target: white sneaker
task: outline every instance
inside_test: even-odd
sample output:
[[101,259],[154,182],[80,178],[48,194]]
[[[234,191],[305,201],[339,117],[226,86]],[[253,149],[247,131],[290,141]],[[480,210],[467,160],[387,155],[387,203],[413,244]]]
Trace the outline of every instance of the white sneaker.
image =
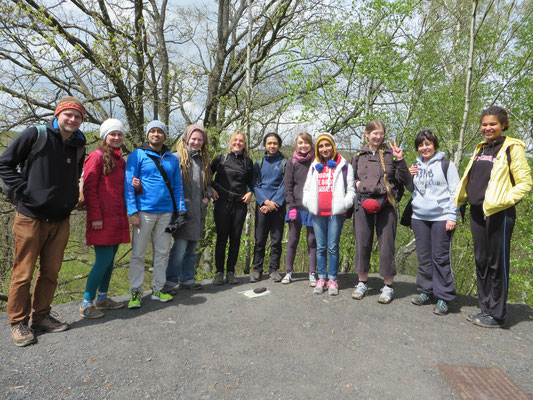
[[381,294],[378,299],[378,302],[383,304],[387,304],[391,302],[392,301],[394,292],[393,289],[388,286],[384,286],[381,290]]
[[281,281],[282,284],[288,284],[292,282],[291,275],[291,273],[286,273],[286,275],[284,277]]
[[315,287],[317,282],[316,276],[315,273],[310,273],[309,276],[309,286],[311,287]]
[[355,288],[355,289],[352,294],[352,298],[359,300],[361,300],[365,295],[368,289],[368,286],[362,282],[359,282]]

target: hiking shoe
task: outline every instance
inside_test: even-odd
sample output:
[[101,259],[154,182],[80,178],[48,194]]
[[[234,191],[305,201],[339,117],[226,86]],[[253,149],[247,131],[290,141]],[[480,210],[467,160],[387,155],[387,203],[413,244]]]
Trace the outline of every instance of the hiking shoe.
[[59,320],[50,314],[43,316],[40,320],[32,321],[31,328],[34,332],[45,332],[49,333],[60,332],[65,331],[69,329],[69,325]]
[[503,327],[504,323],[504,321],[498,320],[493,317],[489,315],[485,315],[480,317],[473,320],[473,322],[475,325],[487,328],[499,328]]
[[235,276],[234,272],[227,272],[226,276],[226,280],[228,284],[237,284],[238,282],[237,278]]
[[31,329],[23,322],[18,322],[20,323],[12,324],[11,328],[14,344],[19,347],[23,347],[35,343],[36,341],[35,337]]
[[131,293],[131,297],[129,302],[128,304],[128,308],[130,309],[134,309],[141,308],[142,302],[142,293],[137,291],[135,291]]
[[180,283],[179,286],[180,289],[199,290],[200,290],[203,288],[201,284],[194,282],[195,283],[188,284],[184,283]]
[[161,292],[165,294],[172,295],[172,296],[176,294],[177,294],[177,289],[178,291],[177,285],[167,285],[166,283],[161,291]]
[[222,285],[226,282],[224,280],[224,276],[223,272],[217,272],[215,276],[212,281],[212,284],[218,286]]
[[262,272],[259,270],[254,269],[250,277],[250,282],[259,282],[262,278]]
[[173,298],[173,296],[169,294],[164,293],[160,290],[161,291],[156,291],[152,293],[151,298],[153,300],[157,300],[164,303],[171,301]]
[[124,307],[124,304],[122,303],[117,302],[108,297],[103,298],[105,299],[95,301],[95,308],[98,310],[113,310],[120,309]]
[[479,318],[488,316],[488,314],[481,312],[480,312],[476,314],[471,314],[465,319],[470,322],[474,322],[474,320]]
[[273,269],[270,274],[270,278],[275,282],[281,282],[282,280],[282,278],[277,269]]
[[388,304],[392,301],[394,292],[392,288],[388,286],[384,286],[381,290],[381,294],[378,298],[378,302],[384,304]]
[[317,282],[316,276],[315,273],[310,273],[309,276],[309,286],[311,287],[315,287]]
[[423,292],[412,298],[411,299],[411,303],[418,306],[430,304],[432,300],[430,295],[427,294]]
[[282,280],[281,283],[284,284],[288,284],[292,282],[291,273],[286,273],[286,274]]
[[325,279],[322,278],[317,281],[317,282],[313,292],[316,294],[323,294],[326,289],[325,287],[326,285]]
[[95,319],[100,318],[104,316],[103,312],[98,310],[93,304],[90,303],[85,306],[81,305],[79,309],[81,317],[87,319]]
[[330,296],[334,296],[338,295],[339,291],[338,289],[338,285],[336,280],[331,279],[328,281],[327,288],[328,292]]
[[443,316],[448,314],[448,311],[449,307],[447,302],[441,299],[439,299],[437,303],[433,309],[433,312],[434,314]]
[[352,293],[352,298],[354,299],[361,300],[365,295],[368,289],[368,287],[365,283],[361,282],[359,282]]

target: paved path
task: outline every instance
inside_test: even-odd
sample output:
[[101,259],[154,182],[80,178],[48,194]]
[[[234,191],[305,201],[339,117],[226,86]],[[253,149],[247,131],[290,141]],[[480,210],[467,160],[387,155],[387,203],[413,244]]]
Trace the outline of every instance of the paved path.
[[[476,327],[465,320],[466,315],[476,310],[476,298],[460,296],[447,317],[432,315],[432,306],[417,307],[410,304],[410,297],[416,292],[414,278],[402,276],[395,281],[395,300],[388,306],[376,302],[382,280],[371,276],[369,296],[360,301],[351,299],[354,276],[341,276],[340,296],[314,295],[301,274],[296,282],[286,285],[265,281],[252,285],[242,276],[239,285],[215,287],[206,282],[202,291],[181,291],[172,302],[165,304],[155,302],[145,295],[142,309],[110,311],[103,319],[90,321],[79,318],[75,302],[54,307],[71,324],[71,331],[39,336],[37,345],[17,349],[13,344],[6,316],[0,313],[0,345],[2,360],[0,371],[0,399],[327,399],[459,399],[437,369],[438,364],[492,367],[502,370],[525,392],[533,394],[533,310],[526,305],[510,305],[510,316],[507,329],[490,330]],[[266,286],[272,294],[249,300],[238,292],[258,286]]]

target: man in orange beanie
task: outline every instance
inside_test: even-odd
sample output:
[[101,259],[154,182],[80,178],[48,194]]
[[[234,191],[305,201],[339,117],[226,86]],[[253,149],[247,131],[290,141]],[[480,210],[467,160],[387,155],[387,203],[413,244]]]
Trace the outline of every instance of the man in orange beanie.
[[[85,109],[82,102],[74,97],[64,97],[58,104],[54,113],[55,118],[44,125],[30,127],[22,131],[0,157],[0,177],[6,186],[13,191],[17,206],[13,227],[13,233],[15,237],[15,249],[14,262],[7,308],[7,312],[15,345],[22,347],[36,342],[33,331],[56,332],[67,330],[69,326],[50,315],[52,302],[57,285],[57,281],[69,235],[69,216],[77,203],[79,194],[78,183],[82,170],[85,153],[86,139],[79,129],[85,115]],[[30,295],[30,288],[38,256],[40,260],[39,271],[34,285],[33,296]],[[27,326],[31,319],[31,329]]]

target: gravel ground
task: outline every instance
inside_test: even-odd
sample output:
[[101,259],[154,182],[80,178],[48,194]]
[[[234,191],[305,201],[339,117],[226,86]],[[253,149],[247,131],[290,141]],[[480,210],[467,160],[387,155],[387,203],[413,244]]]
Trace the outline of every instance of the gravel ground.
[[[340,276],[340,296],[314,295],[304,275],[297,275],[297,280],[288,286],[264,280],[258,284],[250,284],[247,277],[239,277],[240,285],[215,287],[206,281],[202,291],[181,290],[171,303],[162,304],[151,300],[146,292],[141,310],[124,309],[107,312],[104,318],[97,320],[84,320],[79,317],[76,302],[53,307],[72,327],[67,332],[39,335],[37,345],[20,348],[13,346],[6,314],[0,314],[0,346],[2,357],[0,372],[0,399],[354,399],[458,399],[436,368],[438,364],[491,367],[501,369],[527,393],[533,394],[532,368],[533,364],[533,310],[524,304],[509,304],[510,315],[506,329],[486,329],[477,327],[466,321],[465,316],[477,310],[475,297],[460,296],[446,317],[434,316],[430,305],[417,307],[410,304],[410,297],[417,292],[413,277],[399,276],[395,282],[395,300],[389,305],[378,304],[377,299],[382,282],[377,276],[371,276],[369,295],[359,302],[350,298],[355,276]],[[238,292],[258,286],[265,286],[271,293],[262,297],[248,299]]]

